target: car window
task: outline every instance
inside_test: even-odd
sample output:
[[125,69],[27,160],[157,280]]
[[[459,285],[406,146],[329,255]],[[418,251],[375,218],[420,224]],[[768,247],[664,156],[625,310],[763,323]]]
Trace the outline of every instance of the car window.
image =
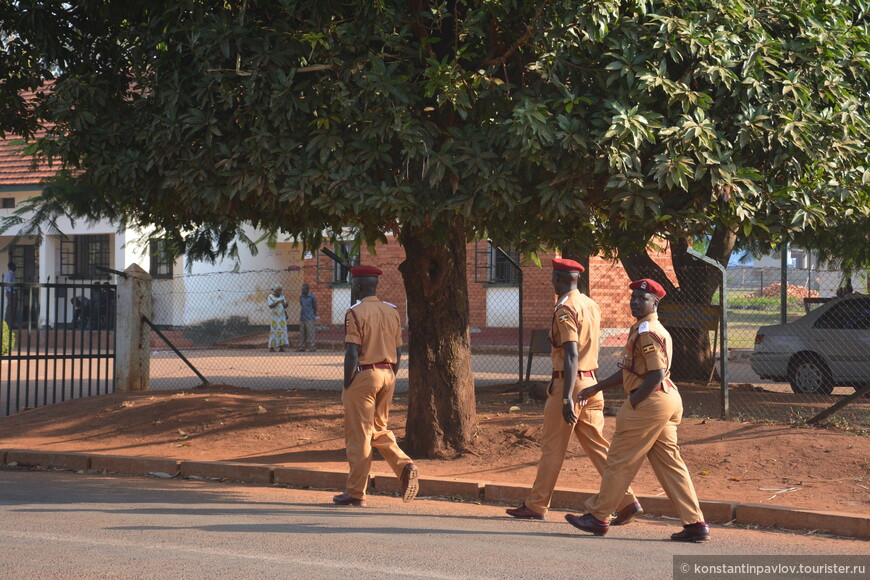
[[814,324],[814,328],[833,329],[866,329],[870,328],[870,298],[864,299],[862,298],[839,303],[823,314]]

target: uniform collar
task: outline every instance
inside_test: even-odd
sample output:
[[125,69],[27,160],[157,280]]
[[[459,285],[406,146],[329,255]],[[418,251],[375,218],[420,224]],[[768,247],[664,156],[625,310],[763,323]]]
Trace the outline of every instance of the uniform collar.
[[656,311],[650,314],[637,320],[632,326],[635,330],[641,323],[646,322],[658,321],[658,315]]
[[575,295],[579,295],[580,293],[579,289],[574,289],[576,290],[572,290],[565,294],[560,297],[556,305],[557,307],[562,305],[567,301],[570,296]]

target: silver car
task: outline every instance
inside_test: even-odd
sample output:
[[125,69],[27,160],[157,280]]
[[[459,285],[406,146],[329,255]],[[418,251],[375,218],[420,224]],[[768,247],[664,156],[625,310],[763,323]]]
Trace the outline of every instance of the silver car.
[[830,394],[835,386],[852,386],[857,389],[870,382],[870,295],[852,294],[829,301],[806,315],[786,324],[761,327],[757,332],[750,366],[762,379],[787,380],[795,393],[807,393]]

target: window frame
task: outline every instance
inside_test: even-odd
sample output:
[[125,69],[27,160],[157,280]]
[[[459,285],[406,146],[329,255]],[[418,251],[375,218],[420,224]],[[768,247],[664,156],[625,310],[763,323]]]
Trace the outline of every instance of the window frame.
[[[174,265],[175,257],[168,253],[166,248],[167,240],[159,238],[149,241],[149,254],[150,260],[149,273],[153,279],[170,279],[174,277]],[[166,268],[169,272],[160,272],[161,267]]]
[[[491,250],[489,253],[489,272],[487,284],[491,286],[516,287],[520,285],[520,274],[514,266],[498,249],[496,246],[491,246]],[[519,265],[521,259],[519,251],[510,248],[506,249],[501,249],[512,259]]]
[[96,270],[97,266],[107,268],[111,266],[112,253],[111,234],[78,234],[61,241],[60,252],[60,275],[70,279],[109,279],[109,273]]
[[[319,274],[322,270],[329,270],[329,276],[327,284],[331,287],[346,287],[350,286],[350,269],[330,258],[323,256],[323,258],[318,251],[318,283],[322,283]],[[356,247],[353,240],[335,241],[332,246],[332,251],[337,255],[346,259],[352,267],[360,264],[360,249]],[[320,268],[320,259],[328,259],[330,264],[328,268]]]

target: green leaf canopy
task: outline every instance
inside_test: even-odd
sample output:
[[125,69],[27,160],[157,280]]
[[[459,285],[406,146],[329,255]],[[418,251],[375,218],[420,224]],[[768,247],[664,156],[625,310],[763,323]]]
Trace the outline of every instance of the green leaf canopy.
[[[715,225],[738,231],[742,240],[766,244],[830,229],[843,220],[866,219],[868,211],[868,18],[865,0],[842,2],[764,0],[760,2],[674,1],[337,1],[149,2],[132,7],[125,2],[69,2],[22,2],[9,25],[18,40],[7,45],[56,59],[62,68],[53,87],[37,101],[37,114],[53,124],[38,150],[68,170],[44,195],[74,214],[158,227],[156,235],[173,237],[177,248],[204,255],[231,243],[245,222],[316,245],[323,233],[353,224],[372,242],[399,224],[424,230],[442,242],[457,217],[463,218],[469,238],[483,234],[524,249],[573,243],[589,252],[643,247],[654,234],[672,238],[706,233]],[[49,68],[21,63],[21,70],[42,79]]]

